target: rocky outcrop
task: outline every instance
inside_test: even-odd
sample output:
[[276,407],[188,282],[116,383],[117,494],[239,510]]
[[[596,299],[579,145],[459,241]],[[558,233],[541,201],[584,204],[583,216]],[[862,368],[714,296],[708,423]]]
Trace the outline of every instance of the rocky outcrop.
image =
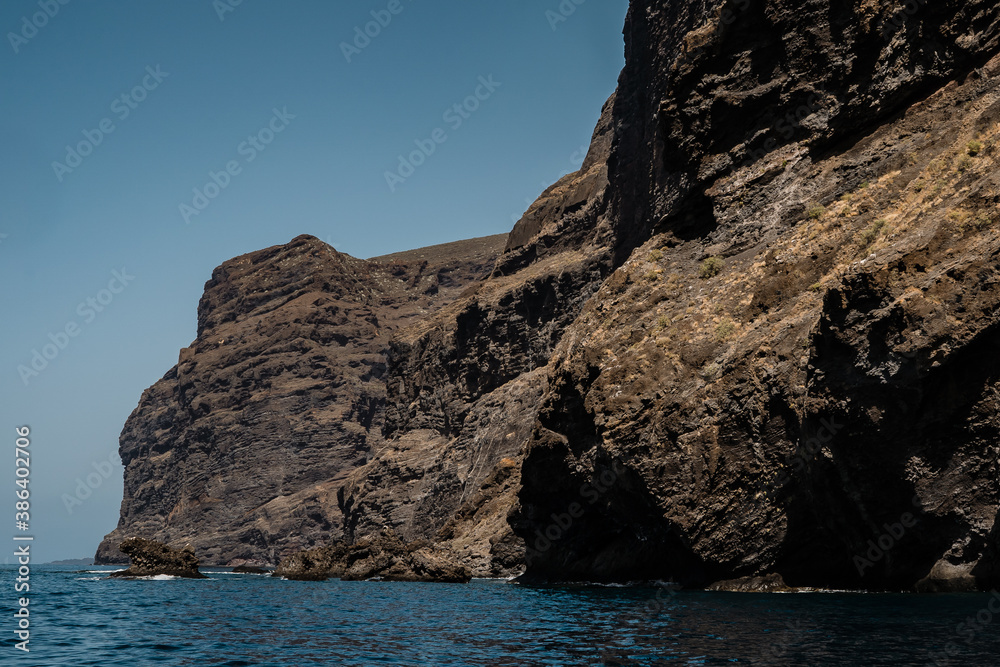
[[776,574],[748,577],[717,582],[708,586],[706,590],[717,591],[751,593],[793,592],[795,590],[788,587],[780,575]]
[[[550,363],[548,388],[521,472],[522,486],[511,524],[528,542],[529,574],[546,579],[672,578],[691,585],[776,572],[791,586],[894,589],[995,586],[997,489],[995,374],[986,352],[994,336],[998,187],[994,179],[1000,82],[996,61],[1000,10],[992,3],[944,3],[910,14],[868,5],[733,3],[712,14],[688,3],[633,2],[627,32],[633,41],[617,99],[648,107],[615,135],[608,204],[629,258],[604,284],[565,333]],[[686,12],[700,13],[703,26],[688,20]]]
[[189,544],[181,551],[155,541],[139,538],[127,538],[117,548],[131,560],[131,565],[127,570],[111,572],[110,577],[127,578],[137,577],[170,576],[189,578],[206,578],[199,571],[199,561]]
[[608,231],[601,221],[605,208],[612,99],[605,107],[583,166],[545,191],[515,226],[492,274],[461,298],[419,323],[398,332],[390,348],[384,447],[371,461],[351,474],[340,495],[349,540],[389,525],[407,539],[432,539],[459,554],[477,577],[508,577],[523,572],[524,542],[512,533],[506,518],[517,488],[523,446],[536,419],[545,381],[545,366],[563,333],[612,267],[609,251],[601,236]]
[[376,580],[444,583],[467,583],[471,578],[470,571],[456,560],[453,555],[424,541],[404,543],[392,530],[387,529],[377,534],[369,535],[352,544],[337,543],[294,554],[284,559],[273,575],[287,579],[318,581],[333,577],[345,580]]
[[384,419],[386,354],[391,333],[454,299],[475,279],[489,273],[507,238],[503,235],[418,250],[365,261],[339,253],[314,237],[301,236],[290,243],[236,258],[216,268],[198,307],[198,338],[180,353],[179,363],[145,393],[121,433],[120,451],[125,468],[125,492],[119,526],[98,548],[98,562],[122,562],[115,547],[124,535],[139,532],[168,542],[191,542],[208,564],[275,563],[285,554],[343,537],[337,491],[351,471],[377,451]]
[[[199,338],[175,369],[149,391],[122,433],[127,486],[121,527],[193,539],[216,562],[311,549],[286,562],[287,573],[391,578],[434,566],[402,557],[433,543],[477,576],[527,575],[538,580],[668,580],[740,590],[780,587],[957,590],[995,586],[1000,577],[1000,488],[997,484],[1000,374],[990,353],[1000,327],[1000,182],[994,176],[1000,127],[1000,8],[984,0],[891,4],[824,0],[632,0],[625,30],[626,66],[603,111],[584,166],[546,190],[502,242],[475,244],[478,260],[467,260],[468,245],[363,263],[306,238],[226,263],[211,280],[199,311]],[[387,528],[399,544],[371,547]]]

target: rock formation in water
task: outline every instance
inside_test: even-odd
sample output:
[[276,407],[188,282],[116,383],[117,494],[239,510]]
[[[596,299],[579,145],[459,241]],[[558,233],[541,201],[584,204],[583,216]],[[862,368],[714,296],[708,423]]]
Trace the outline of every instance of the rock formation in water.
[[281,561],[273,575],[293,580],[318,581],[333,577],[349,581],[374,580],[441,583],[468,583],[471,579],[471,571],[456,560],[453,554],[424,540],[406,543],[389,528],[379,533],[363,537],[352,544],[340,542],[295,553]]
[[130,538],[123,541],[118,547],[119,551],[124,554],[132,561],[128,569],[111,573],[110,577],[146,577],[163,575],[187,578],[206,578],[199,571],[199,561],[190,545],[181,550],[174,549],[156,541],[139,538]]
[[991,350],[1000,340],[1000,182],[995,173],[1000,136],[1000,6],[981,0],[908,3],[763,0],[632,0],[625,29],[626,66],[600,117],[585,165],[547,190],[514,227],[504,246],[477,244],[478,263],[452,255],[449,288],[424,289],[444,264],[353,260],[309,238],[232,261],[216,271],[199,308],[199,338],[174,370],[147,392],[122,435],[127,491],[116,539],[134,530],[194,539],[214,561],[265,556],[270,560],[329,541],[359,542],[390,527],[405,542],[426,540],[453,554],[478,577],[526,573],[539,580],[675,579],[689,585],[817,587],[946,590],[992,587],[1000,580],[999,367]]

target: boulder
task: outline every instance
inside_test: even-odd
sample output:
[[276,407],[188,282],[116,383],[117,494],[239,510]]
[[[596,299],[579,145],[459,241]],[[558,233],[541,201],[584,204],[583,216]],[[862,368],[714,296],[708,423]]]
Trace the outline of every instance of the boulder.
[[744,577],[716,582],[707,587],[707,590],[715,591],[763,593],[790,592],[795,590],[787,585],[780,574],[773,573],[761,576]]
[[126,570],[112,573],[111,577],[143,577],[163,575],[190,578],[206,578],[199,571],[199,561],[192,548],[188,546],[181,550],[174,549],[156,541],[139,538],[128,538],[119,545],[119,550],[131,559],[131,566]]
[[339,543],[297,553],[283,560],[273,575],[295,580],[323,580],[333,577],[349,580],[374,580],[451,583],[467,583],[472,578],[469,569],[460,563],[454,555],[423,540],[406,543],[388,528],[376,535],[366,537],[351,545]]

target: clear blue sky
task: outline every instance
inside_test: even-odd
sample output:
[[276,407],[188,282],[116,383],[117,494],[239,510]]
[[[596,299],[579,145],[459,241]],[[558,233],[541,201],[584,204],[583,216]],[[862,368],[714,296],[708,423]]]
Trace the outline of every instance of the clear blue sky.
[[[237,0],[106,1],[6,0],[0,6],[0,135],[5,157],[0,164],[0,283],[4,285],[0,402],[8,454],[4,461],[8,530],[13,535],[15,426],[31,426],[31,526],[38,560],[91,556],[102,536],[116,525],[122,487],[116,438],[143,391],[177,362],[178,350],[194,340],[198,299],[213,268],[232,257],[310,233],[359,258],[509,230],[532,199],[563,174],[577,167],[606,98],[613,92],[623,61],[622,29],[627,0],[589,0],[555,25],[560,0],[486,2],[246,0],[220,16],[220,8]],[[427,146],[440,127],[433,153],[401,183],[387,184],[386,172],[399,170],[399,157]],[[372,11],[387,24],[347,57],[342,46],[373,20]],[[36,376],[18,372],[32,365],[33,349],[52,357]],[[479,92],[472,111],[444,113]],[[207,187],[212,200],[195,197],[211,180],[210,171],[225,188]],[[64,497],[87,496],[71,512]]]

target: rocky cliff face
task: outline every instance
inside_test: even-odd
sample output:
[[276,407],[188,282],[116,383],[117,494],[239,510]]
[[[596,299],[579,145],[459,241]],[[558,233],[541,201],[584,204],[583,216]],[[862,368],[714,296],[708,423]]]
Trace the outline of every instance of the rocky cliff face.
[[520,502],[510,521],[529,544],[529,575],[554,579],[674,578],[698,586],[723,578],[778,573],[790,584],[869,588],[963,588],[994,585],[997,488],[995,373],[984,355],[993,335],[998,212],[995,175],[1000,66],[995,63],[1000,11],[993,3],[927,3],[914,12],[877,3],[720,3],[714,12],[690,3],[633,2],[626,34],[633,39],[617,97],[642,107],[637,120],[616,130],[609,173],[609,216],[628,261],[610,276],[565,333],[549,365],[549,382],[523,466]]
[[[473,269],[437,292],[423,287],[429,267],[362,262],[338,255],[328,278],[307,289],[275,248],[261,253],[282,309],[302,295],[352,314],[336,339],[308,315],[279,309],[253,286],[212,278],[199,314],[200,384],[191,386],[185,360],[146,395],[122,437],[128,468],[121,535],[136,526],[169,532],[173,515],[233,546],[221,560],[344,537],[348,544],[389,529],[406,541],[432,540],[480,577],[517,573],[548,580],[672,578],[695,586],[739,578],[792,586],[946,589],[995,586],[1000,545],[996,523],[1000,377],[990,354],[997,330],[1000,183],[993,173],[1000,135],[1000,7],[983,0],[905,3],[760,0],[632,0],[625,30],[626,66],[603,111],[583,168],[553,185],[525,213],[480,278]],[[264,441],[285,415],[315,400],[326,421],[313,432],[294,419],[296,463],[285,475],[231,489],[246,500],[236,511],[217,502],[220,480],[207,486],[197,465],[176,477],[160,456],[190,457],[191,462],[253,460],[255,453],[224,448]],[[241,388],[215,381],[214,370],[273,356],[281,385],[253,422],[211,421]],[[270,337],[227,358],[220,352],[236,326],[246,337],[251,315],[271,323]],[[323,366],[332,348],[352,351]]]
[[190,543],[207,565],[256,561],[275,564],[285,553],[325,543],[343,536],[337,492],[350,470],[364,463],[378,447],[384,418],[386,354],[393,331],[456,298],[466,286],[490,271],[507,237],[500,235],[363,261],[339,253],[314,237],[301,236],[290,243],[236,258],[216,268],[198,307],[198,339],[180,353],[179,363],[145,393],[122,431],[120,450],[125,468],[125,491],[119,527],[99,546],[99,562],[123,562],[115,546],[127,536],[144,536],[170,543]]
[[512,533],[506,517],[515,500],[524,445],[535,422],[546,377],[544,368],[564,332],[612,268],[612,258],[604,238],[608,232],[605,216],[613,98],[605,106],[583,167],[546,190],[515,226],[492,274],[461,298],[395,336],[390,350],[384,447],[372,460],[352,473],[340,496],[348,538],[355,539],[389,525],[408,540],[433,539],[457,553],[476,576],[509,576],[523,571],[524,543]]

